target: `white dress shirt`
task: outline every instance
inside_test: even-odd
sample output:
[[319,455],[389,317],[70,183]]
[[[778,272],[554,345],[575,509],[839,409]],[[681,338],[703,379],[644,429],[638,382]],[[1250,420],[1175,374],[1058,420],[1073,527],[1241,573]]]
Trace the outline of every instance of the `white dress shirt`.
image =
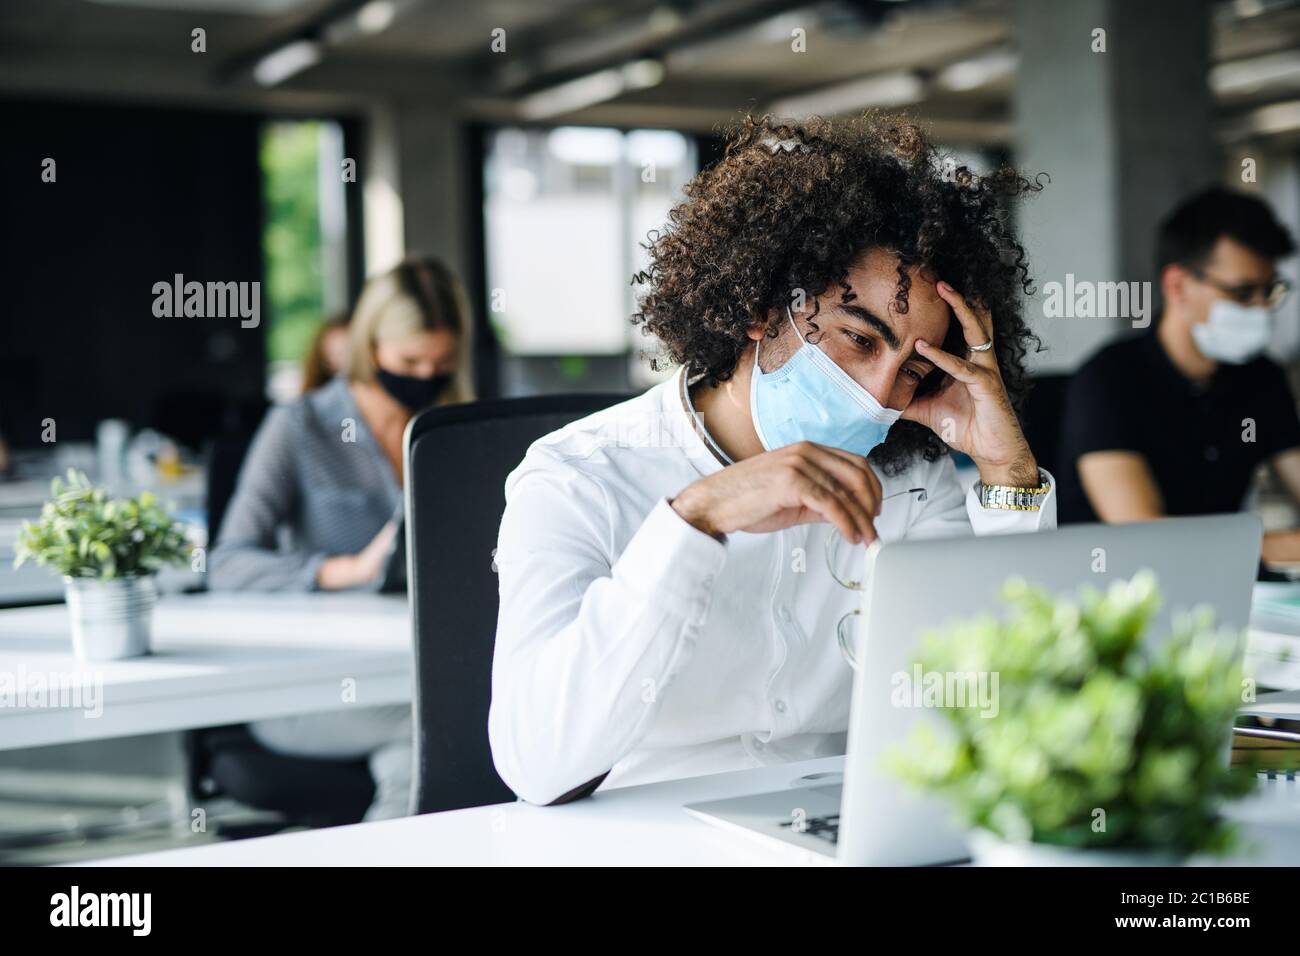
[[[667,502],[689,484],[724,467],[702,440],[683,405],[681,372],[632,400],[589,416],[535,442],[506,482],[506,503],[496,551],[500,598],[488,729],[496,768],[507,784],[529,803],[547,803],[608,772],[605,788],[844,753],[852,672],[838,651],[836,623],[860,598],[831,579],[823,554],[831,526],[820,522],[771,533],[727,535],[724,543],[690,526]],[[1037,512],[985,510],[971,488],[963,492],[949,455],[934,462],[917,461],[901,475],[881,477],[884,495],[922,486],[928,495],[903,495],[886,502],[874,525],[882,540],[1034,531],[1055,526],[1055,489]]]

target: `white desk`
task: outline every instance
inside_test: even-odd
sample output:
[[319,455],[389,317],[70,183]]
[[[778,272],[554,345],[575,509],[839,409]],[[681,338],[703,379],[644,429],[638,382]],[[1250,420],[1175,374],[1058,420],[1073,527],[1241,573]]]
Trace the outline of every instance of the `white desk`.
[[521,802],[233,842],[94,862],[89,865],[246,866],[308,865],[767,865],[795,863],[824,864],[830,860],[809,852],[739,836],[694,819],[681,809],[682,804],[787,786],[804,774],[840,770],[844,758],[833,757],[800,763],[612,790],[560,807],[536,807]]
[[[557,808],[514,803],[98,861],[85,865],[166,866],[529,865],[828,865],[830,858],[779,843],[733,833],[688,816],[683,804],[808,784],[804,775],[841,771],[844,757],[832,757],[780,766],[612,790]],[[1262,852],[1233,862],[1300,866],[1300,783],[1288,790],[1279,788],[1232,811]]]
[[[244,866],[271,865],[722,865],[825,864],[829,859],[792,848],[737,836],[689,817],[682,804],[788,787],[805,774],[839,771],[844,758],[835,758],[609,791],[566,806],[545,808],[516,803],[95,862],[99,865]],[[404,601],[377,597],[242,595],[168,599],[157,620],[160,657],[112,666],[133,669],[165,664],[202,671],[176,678],[189,682],[183,694],[172,688],[157,704],[156,730],[338,707],[340,674],[388,674],[360,681],[364,703],[409,699],[409,632]],[[1300,864],[1300,790],[1275,785],[1270,794],[1232,812],[1246,823],[1264,855],[1243,862]],[[61,608],[0,612],[0,673],[32,655],[15,653],[15,622],[29,621],[28,647],[66,640]],[[100,719],[122,719],[133,710],[140,712],[137,727],[155,716],[147,701],[129,708],[126,695]],[[15,717],[0,711],[0,742],[9,740],[6,721]],[[123,692],[135,690],[135,681],[123,681]],[[166,691],[167,678],[159,677],[157,691]],[[224,715],[215,719],[206,712],[215,707]],[[76,739],[113,735],[91,732]],[[71,660],[61,644],[60,660]],[[384,686],[395,696],[382,700]]]
[[[360,706],[410,702],[412,695],[411,631],[406,597],[348,594],[205,594],[166,596],[155,609],[153,653],[146,657],[114,662],[85,662],[72,657],[67,608],[61,605],[0,611],[0,678],[22,683],[35,675],[89,692],[102,687],[102,714],[93,717],[93,697],[83,697],[73,706],[0,706],[0,750],[187,729]],[[355,681],[355,701],[344,701],[344,680]]]

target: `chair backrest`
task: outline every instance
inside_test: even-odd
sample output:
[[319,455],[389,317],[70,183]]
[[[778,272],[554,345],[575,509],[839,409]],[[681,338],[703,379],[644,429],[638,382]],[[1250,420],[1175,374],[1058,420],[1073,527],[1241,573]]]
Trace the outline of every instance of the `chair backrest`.
[[413,619],[415,660],[415,810],[424,813],[512,801],[514,795],[494,770],[487,728],[499,590],[492,557],[504,503],[504,482],[534,440],[577,419],[626,399],[627,395],[589,394],[496,400],[433,408],[413,418],[406,435],[408,585]]

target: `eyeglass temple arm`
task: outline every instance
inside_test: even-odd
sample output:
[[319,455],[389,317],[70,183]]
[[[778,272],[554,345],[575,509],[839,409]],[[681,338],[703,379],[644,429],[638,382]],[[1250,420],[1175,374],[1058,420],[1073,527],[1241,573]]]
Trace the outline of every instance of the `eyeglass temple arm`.
[[918,501],[926,501],[928,494],[927,489],[919,487],[896,492],[882,497],[881,502],[899,496],[913,494],[918,494]]

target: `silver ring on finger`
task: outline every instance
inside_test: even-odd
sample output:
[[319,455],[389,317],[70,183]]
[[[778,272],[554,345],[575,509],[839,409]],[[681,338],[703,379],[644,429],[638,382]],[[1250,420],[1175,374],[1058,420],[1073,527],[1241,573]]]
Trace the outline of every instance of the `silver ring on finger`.
[[993,348],[993,341],[989,341],[977,346],[968,346],[967,352],[978,353],[986,352]]

